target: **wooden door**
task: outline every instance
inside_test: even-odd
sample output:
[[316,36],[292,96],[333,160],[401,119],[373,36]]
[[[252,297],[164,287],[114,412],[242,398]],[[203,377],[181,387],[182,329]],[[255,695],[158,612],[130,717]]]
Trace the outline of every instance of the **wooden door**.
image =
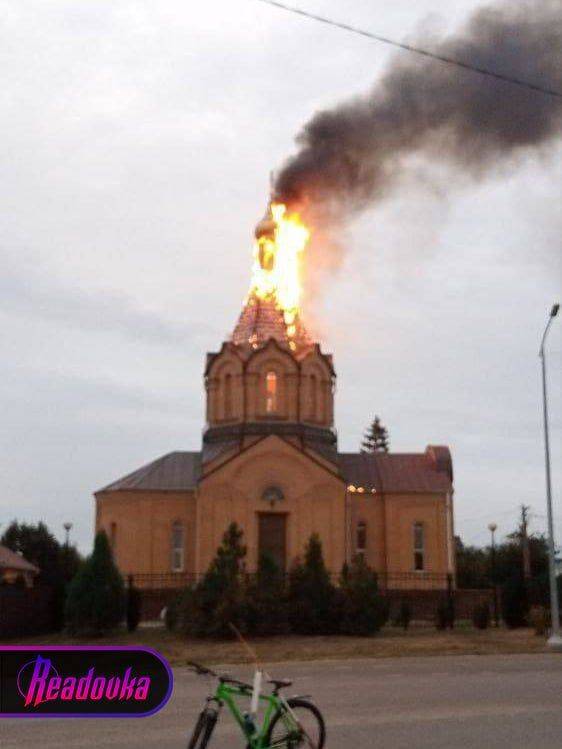
[[259,555],[266,554],[270,556],[282,571],[286,571],[286,515],[278,513],[260,513],[258,517],[258,551]]

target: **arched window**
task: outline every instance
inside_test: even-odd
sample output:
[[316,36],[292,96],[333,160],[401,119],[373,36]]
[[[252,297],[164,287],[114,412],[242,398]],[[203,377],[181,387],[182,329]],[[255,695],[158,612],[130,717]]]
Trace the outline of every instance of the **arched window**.
[[312,374],[309,379],[310,387],[310,418],[315,421],[318,417],[318,381],[316,376]]
[[423,571],[425,568],[425,542],[424,525],[420,522],[415,522],[413,526],[413,541],[414,563],[414,571]]
[[224,379],[224,416],[227,420],[232,417],[232,376],[229,372]]
[[182,572],[184,569],[184,531],[183,524],[179,521],[175,521],[172,526],[171,543],[171,568],[173,572]]
[[364,521],[359,521],[357,525],[356,536],[356,554],[363,557],[365,556],[367,547],[367,523]]
[[278,407],[277,388],[277,376],[275,372],[269,371],[266,375],[266,413],[275,413]]
[[114,555],[116,551],[117,537],[117,524],[114,522],[110,522],[110,530],[109,539],[111,550]]

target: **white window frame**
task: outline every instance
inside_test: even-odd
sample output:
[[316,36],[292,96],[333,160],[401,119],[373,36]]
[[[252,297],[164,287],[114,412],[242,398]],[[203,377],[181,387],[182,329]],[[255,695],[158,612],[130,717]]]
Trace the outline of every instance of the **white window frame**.
[[[368,526],[366,521],[361,520],[357,523],[356,532],[356,547],[355,552],[357,556],[362,556],[363,558],[366,556],[367,546],[367,532]],[[360,534],[364,534],[364,544],[360,545],[359,541]]]
[[172,572],[183,572],[185,563],[185,537],[184,524],[180,521],[177,520],[173,522],[171,532],[171,568]]

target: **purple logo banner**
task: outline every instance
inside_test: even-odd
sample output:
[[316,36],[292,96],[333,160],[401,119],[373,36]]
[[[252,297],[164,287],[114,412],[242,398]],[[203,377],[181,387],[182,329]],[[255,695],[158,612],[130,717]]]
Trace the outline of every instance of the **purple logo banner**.
[[134,646],[0,646],[0,717],[146,717],[154,714],[166,704],[172,694],[173,678],[169,663],[153,649]]

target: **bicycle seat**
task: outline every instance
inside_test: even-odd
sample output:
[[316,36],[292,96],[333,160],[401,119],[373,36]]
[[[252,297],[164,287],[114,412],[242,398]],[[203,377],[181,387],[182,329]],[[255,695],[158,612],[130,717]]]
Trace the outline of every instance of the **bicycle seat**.
[[275,686],[274,687],[275,691],[291,686],[293,682],[289,680],[285,679],[272,679],[267,682]]

